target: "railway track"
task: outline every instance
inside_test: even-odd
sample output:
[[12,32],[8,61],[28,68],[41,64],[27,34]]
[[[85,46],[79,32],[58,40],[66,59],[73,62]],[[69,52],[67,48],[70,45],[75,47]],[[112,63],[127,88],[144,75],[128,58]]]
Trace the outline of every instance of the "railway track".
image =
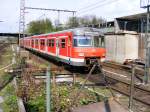
[[[128,97],[130,97],[130,84],[125,83],[119,80],[116,81],[116,79],[112,78],[106,76],[106,77],[108,81],[109,86],[99,82],[100,83],[90,84],[91,85],[86,84],[86,86],[93,86],[100,87],[104,85],[108,87],[107,88],[115,91]],[[150,90],[144,89],[146,88],[141,88],[135,85],[135,90],[133,96],[133,98],[134,100],[139,102],[145,105],[150,106],[150,99],[149,101],[150,97]],[[92,76],[88,79],[91,81],[93,81],[93,77],[94,79],[94,80],[98,78],[100,76],[96,77],[98,76]],[[115,80],[115,84],[114,81],[111,80]],[[96,82],[98,82],[97,80]]]
[[[149,102],[150,96],[150,92],[146,90],[145,90],[135,87],[135,90],[133,95],[133,99],[146,105],[150,106],[150,100]],[[117,83],[119,84],[111,85],[110,84],[111,89],[115,90],[116,91],[129,97],[130,97],[130,86],[123,83]]]
[[[115,74],[119,76],[119,77],[122,76],[121,78],[127,79],[127,77],[129,81],[130,80],[131,70],[132,72],[132,67],[128,65],[124,65],[115,63],[111,62],[113,63],[109,62],[107,62],[103,63],[103,65],[104,71],[108,71],[106,72],[111,71],[113,71],[109,73],[114,74]],[[143,78],[144,74],[144,69],[136,65],[135,69],[135,73],[136,83],[143,83],[143,82],[144,76]]]
[[3,43],[1,44],[0,45],[0,52],[2,52],[8,45],[9,47],[9,44]]
[[[131,72],[132,67],[130,66],[132,65],[125,65],[112,62],[104,62],[103,65],[103,67],[106,67],[104,68],[109,67],[110,68],[119,70],[127,72]],[[143,66],[136,65],[135,73],[140,76],[143,76],[144,74],[144,70]]]
[[[103,69],[103,71],[107,80],[108,80],[109,87],[113,90],[118,92],[129,97],[130,97],[130,87],[131,79],[130,80],[128,76],[128,78],[122,74],[120,74],[108,71],[105,69]],[[150,106],[150,86],[148,89],[147,87],[143,85],[139,85],[136,83],[134,83],[134,86],[135,90],[133,95],[133,99],[146,105]],[[90,81],[95,82],[96,82],[95,85],[98,86],[100,85],[96,85],[99,83],[100,76],[102,76],[101,74],[97,74],[95,75],[91,75],[89,78]],[[119,75],[121,75],[120,79],[119,76]],[[117,76],[114,75],[117,74]],[[131,73],[129,74],[131,75]],[[129,77],[131,78],[131,76]],[[123,78],[124,76],[124,80]]]
[[[150,96],[150,87],[149,89],[145,88],[147,87],[141,86],[134,84],[134,88],[135,88],[133,97],[134,99],[135,100],[147,105],[150,106],[150,100],[149,102]],[[129,97],[130,97],[130,82],[128,81],[124,81],[111,77],[105,73],[108,80],[109,79],[116,81],[118,82],[115,84],[110,84],[111,89],[115,90],[116,91]]]
[[[114,76],[114,74],[109,72],[105,69],[106,65],[104,65],[104,69],[103,70],[105,74],[107,79],[108,79],[110,83],[109,82],[111,89],[112,89],[116,91],[129,97],[131,95],[129,93],[130,83],[131,80],[129,79],[130,75],[128,78],[128,79],[124,77],[123,79],[123,75],[125,74],[119,74],[122,75],[119,79],[117,74],[117,76]],[[150,106],[150,101],[148,100],[150,97],[150,88],[148,89],[145,87],[140,85],[140,86],[137,84],[134,85],[135,87],[134,100],[138,101],[146,105]],[[101,75],[92,75],[89,77],[89,81],[94,82],[95,82],[100,82],[100,78],[99,76]],[[126,72],[127,73],[131,73],[131,68],[128,67],[123,65],[123,66],[120,67],[119,70],[122,70]],[[38,62],[43,63],[47,62],[47,60],[43,59],[38,57],[37,59],[35,54],[33,57],[34,57],[34,61],[40,61]],[[68,74],[68,73],[72,74],[74,71],[72,72],[65,69],[61,69],[62,71],[60,72],[64,73]],[[80,76],[84,78],[87,76],[84,74],[78,73],[77,77],[78,76]],[[56,64],[52,64],[52,67],[57,68],[61,67]],[[118,68],[116,65],[115,67],[111,65],[109,67],[115,69],[113,68],[118,69]],[[115,80],[115,84],[113,83],[112,85],[112,79],[114,83]],[[92,86],[97,86],[97,84],[95,83],[96,84]],[[87,83],[86,87],[88,85]]]

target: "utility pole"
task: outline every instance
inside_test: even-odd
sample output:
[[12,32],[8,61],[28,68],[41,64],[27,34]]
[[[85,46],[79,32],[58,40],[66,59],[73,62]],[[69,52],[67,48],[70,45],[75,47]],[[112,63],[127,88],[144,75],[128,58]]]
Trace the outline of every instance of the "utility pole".
[[134,90],[135,76],[135,65],[133,63],[132,68],[131,80],[130,87],[130,93],[129,104],[129,108],[130,112],[133,112],[133,102],[134,94]]
[[[58,27],[60,24],[60,12],[66,12],[74,14],[73,15],[73,19],[75,16],[76,11],[69,10],[55,9],[41,8],[27,7],[24,8],[26,9],[30,10],[28,9],[33,10],[40,10],[49,11],[53,11],[58,13]],[[74,24],[74,19],[73,22]]]
[[141,0],[140,3],[141,8],[146,8],[147,10],[147,22],[146,29],[145,44],[146,51],[145,60],[145,67],[144,80],[144,84],[148,84],[150,79],[150,38],[149,34],[150,24],[150,1],[148,0]]

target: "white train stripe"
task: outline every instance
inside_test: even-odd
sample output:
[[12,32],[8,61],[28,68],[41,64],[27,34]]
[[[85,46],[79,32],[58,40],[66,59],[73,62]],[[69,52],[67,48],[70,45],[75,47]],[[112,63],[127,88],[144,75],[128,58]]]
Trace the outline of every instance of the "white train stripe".
[[74,58],[70,58],[70,61],[77,62],[84,62],[85,60],[86,59]]
[[[58,57],[72,62],[84,62],[86,60],[84,58],[80,59],[82,58],[73,58],[61,55],[58,56]],[[34,50],[39,51],[46,54],[54,56],[56,56],[56,54],[54,53],[44,51],[33,48]]]

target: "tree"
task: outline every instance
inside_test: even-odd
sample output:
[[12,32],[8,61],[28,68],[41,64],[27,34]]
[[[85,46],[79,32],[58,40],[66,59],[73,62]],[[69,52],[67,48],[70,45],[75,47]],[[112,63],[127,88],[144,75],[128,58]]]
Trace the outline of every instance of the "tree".
[[39,34],[53,32],[54,30],[54,28],[52,24],[51,20],[47,19],[43,19],[43,20],[32,21],[28,24],[27,31],[28,33],[35,34]]
[[96,17],[95,15],[87,15],[85,16],[80,18],[80,24],[83,26],[96,26],[102,23],[106,22],[106,20],[100,17]]
[[85,15],[87,16],[79,17],[73,17],[69,18],[69,19],[66,25],[68,28],[75,27],[83,26],[87,26],[98,27],[99,25],[99,24],[107,22],[106,21],[106,20],[100,17],[98,17],[94,15]]
[[79,18],[75,17],[70,17],[68,21],[66,26],[69,28],[76,27],[80,26],[79,25]]

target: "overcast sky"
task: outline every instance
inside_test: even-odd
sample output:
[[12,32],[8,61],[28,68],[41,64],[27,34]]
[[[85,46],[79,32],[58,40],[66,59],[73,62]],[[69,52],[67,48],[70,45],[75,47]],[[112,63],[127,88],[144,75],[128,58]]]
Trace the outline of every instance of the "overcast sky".
[[[140,0],[26,0],[26,6],[35,7],[50,8],[74,10],[77,11],[76,16],[93,15],[95,15],[99,17],[102,17],[108,20],[109,21],[114,19],[112,18],[118,17],[135,14],[140,13],[146,11],[146,10],[140,8]],[[0,22],[0,32],[18,32],[19,20],[20,0],[1,0],[0,7],[0,21],[4,21],[2,22]],[[27,25],[30,21],[45,18],[50,18],[53,22],[58,18],[58,14],[56,12],[46,11],[40,11],[30,10],[26,10],[26,23]],[[65,23],[68,18],[73,15],[70,13],[60,13],[60,21],[61,23]]]

